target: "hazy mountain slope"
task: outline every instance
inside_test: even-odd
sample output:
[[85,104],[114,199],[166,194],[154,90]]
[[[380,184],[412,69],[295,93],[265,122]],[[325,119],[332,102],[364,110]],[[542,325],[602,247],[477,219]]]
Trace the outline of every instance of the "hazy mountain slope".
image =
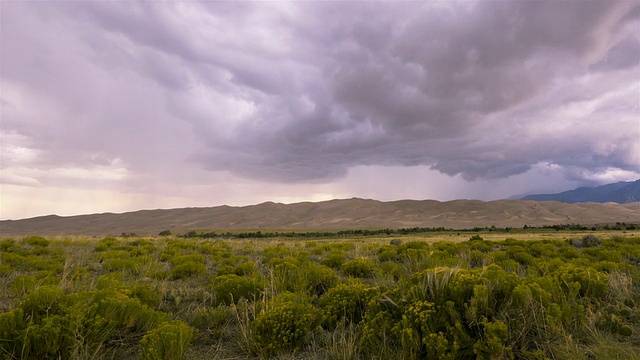
[[591,203],[569,204],[557,202],[538,202],[518,200],[503,200],[488,202],[472,200],[461,200],[442,202],[430,200],[420,201],[408,200],[389,202],[359,199],[325,201],[314,203],[308,202],[289,204],[266,203],[242,207],[221,206],[208,208],[188,208],[165,210],[147,210],[118,214],[111,213],[61,217],[55,215],[28,219],[0,221],[0,236],[33,234],[54,235],[82,234],[87,235],[118,235],[122,233],[155,234],[163,230],[171,230],[175,232],[194,230],[247,229],[313,229],[383,227],[429,227],[466,228],[478,226],[519,227],[526,225],[538,225],[572,223],[588,224],[624,222],[640,222],[640,203],[624,204],[605,204]]
[[621,182],[595,187],[581,187],[576,189],[555,194],[543,194],[529,195],[522,198],[523,200],[546,201],[558,201],[568,203],[591,202],[600,202],[598,203],[612,202],[624,204],[640,201],[640,179],[633,182]]

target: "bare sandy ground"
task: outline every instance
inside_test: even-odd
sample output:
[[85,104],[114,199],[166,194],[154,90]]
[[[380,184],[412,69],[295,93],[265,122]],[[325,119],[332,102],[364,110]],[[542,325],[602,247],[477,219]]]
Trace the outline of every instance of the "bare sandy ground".
[[640,203],[623,204],[609,203],[589,203],[569,204],[557,202],[543,202],[516,200],[502,200],[487,202],[472,200],[458,200],[446,202],[406,200],[387,202],[354,198],[350,199],[286,204],[268,202],[256,205],[240,207],[221,206],[206,208],[187,208],[163,210],[146,210],[117,214],[109,213],[62,217],[53,215],[28,219],[0,221],[0,237],[36,234],[45,235],[117,235],[124,233],[150,234],[154,235],[165,229],[176,233],[192,230],[281,229],[319,229],[441,227],[457,229],[488,226],[511,227],[536,226],[575,223],[586,225],[621,222],[640,223]]

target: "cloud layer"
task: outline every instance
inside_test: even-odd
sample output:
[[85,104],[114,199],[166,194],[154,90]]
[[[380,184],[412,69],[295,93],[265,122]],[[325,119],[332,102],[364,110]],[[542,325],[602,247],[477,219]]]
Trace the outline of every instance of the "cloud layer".
[[640,176],[640,7],[636,2],[480,1],[476,2],[350,2],[255,3],[251,2],[136,2],[11,2],[2,4],[2,182],[24,186],[90,184],[100,188],[116,183],[137,189],[148,185],[150,177],[163,184],[202,185],[211,180],[201,174],[225,172],[270,183],[317,184],[340,180],[357,167],[425,167],[468,180],[503,179],[546,166],[570,181],[596,181],[617,175],[620,180]]

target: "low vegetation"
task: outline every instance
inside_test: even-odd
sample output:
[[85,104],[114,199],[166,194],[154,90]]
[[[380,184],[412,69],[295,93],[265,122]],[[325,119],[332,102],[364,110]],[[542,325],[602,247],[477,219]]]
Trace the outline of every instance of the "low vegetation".
[[482,232],[468,233],[462,242],[460,236],[418,237],[395,232],[347,237],[286,237],[232,239],[172,236],[169,232],[155,238],[44,238],[35,236],[0,240],[0,288],[7,290],[0,292],[0,359],[241,359],[247,358],[313,359],[639,359],[640,349],[640,237],[621,231],[594,233],[587,231],[569,236],[549,228],[547,233],[535,232],[536,239],[519,240],[504,232]]

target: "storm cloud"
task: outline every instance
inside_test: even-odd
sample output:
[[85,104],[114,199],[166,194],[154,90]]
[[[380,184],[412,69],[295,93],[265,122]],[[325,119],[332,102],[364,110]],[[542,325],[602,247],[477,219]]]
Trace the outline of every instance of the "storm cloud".
[[628,1],[467,1],[463,2],[174,2],[2,2],[2,182],[25,185],[67,181],[78,176],[54,177],[51,173],[69,171],[103,172],[97,187],[116,180],[140,187],[149,176],[171,183],[204,184],[203,177],[176,176],[191,167],[274,183],[321,184],[346,177],[350,170],[361,166],[425,167],[470,181],[507,178],[541,167],[552,168],[566,179],[584,183],[622,173],[624,179],[640,177],[640,4]]

